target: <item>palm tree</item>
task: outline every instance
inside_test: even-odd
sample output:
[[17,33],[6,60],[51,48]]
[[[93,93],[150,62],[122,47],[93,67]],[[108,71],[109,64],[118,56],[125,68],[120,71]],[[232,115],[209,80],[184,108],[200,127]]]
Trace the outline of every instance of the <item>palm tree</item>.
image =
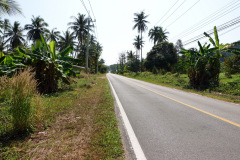
[[97,38],[93,35],[90,36],[89,44],[92,45],[97,43],[96,39]]
[[19,46],[22,45],[25,40],[23,37],[23,29],[24,28],[20,27],[20,23],[16,21],[15,21],[13,26],[11,28],[6,34],[7,35],[5,36],[9,38],[5,41],[7,42],[10,42],[10,45],[12,49],[14,49]]
[[86,15],[78,13],[78,16],[76,17],[70,17],[74,19],[74,21],[73,22],[69,22],[68,24],[70,27],[68,28],[72,29],[75,36],[78,39],[79,43],[79,48],[80,46],[80,45],[84,45],[85,42],[88,34],[88,30],[91,31],[92,31],[92,29],[93,25],[88,25],[88,21],[89,19],[84,16]]
[[49,32],[47,28],[45,28],[49,26],[48,25],[44,20],[44,19],[40,17],[41,16],[35,17],[33,16],[32,20],[31,18],[32,24],[29,24],[25,25],[25,30],[28,30],[27,37],[28,40],[33,40],[35,42],[37,40],[41,39],[40,35],[44,35],[47,32]]
[[98,61],[101,55],[103,49],[102,45],[98,42],[96,44],[96,56],[95,54],[96,60],[95,58],[96,64],[96,70],[95,68],[97,74],[98,72]]
[[154,26],[154,28],[150,29],[149,33],[148,34],[148,35],[151,41],[152,39],[154,43],[155,46],[156,43],[160,43],[160,42],[168,40],[167,36],[166,35],[166,34],[170,33],[165,31],[167,30],[163,30],[163,28],[159,26]]
[[132,50],[128,51],[127,52],[127,61],[130,62],[133,60],[134,56],[134,54]]
[[1,28],[3,29],[3,35],[5,35],[6,31],[10,30],[11,26],[10,21],[9,23],[9,19],[4,19],[1,24]]
[[59,37],[58,46],[60,51],[61,51],[69,46],[75,46],[76,41],[75,43],[74,38],[75,40],[73,31],[71,34],[70,31],[67,30],[66,32],[63,32],[63,36],[60,35]]
[[[133,26],[133,30],[137,28],[138,32],[139,34],[140,32],[141,38],[142,40],[142,32],[145,32],[148,28],[146,24],[150,22],[146,21],[146,19],[148,16],[149,15],[145,15],[144,11],[139,12],[141,13],[134,13],[135,18],[134,19],[135,25]],[[142,70],[142,45],[141,47],[141,72]]]
[[139,35],[135,37],[134,42],[133,44],[137,51],[136,53],[137,55],[137,53],[141,48],[144,44],[144,40],[143,42],[142,40]]
[[0,0],[0,14],[1,16],[5,14],[11,15],[20,14],[18,13],[22,14],[21,9],[20,9],[18,4],[13,0]]
[[57,28],[53,28],[49,33],[48,36],[48,40],[51,41],[55,41],[57,44],[58,39],[59,41],[60,32],[59,31],[55,31],[56,29]]
[[0,51],[2,52],[6,46],[5,46],[7,42],[5,41],[6,33],[6,32],[10,30],[11,26],[11,25],[8,19],[4,19],[2,22],[0,19],[0,27],[3,31],[0,32],[4,35],[1,37],[0,44],[0,49],[1,47]]

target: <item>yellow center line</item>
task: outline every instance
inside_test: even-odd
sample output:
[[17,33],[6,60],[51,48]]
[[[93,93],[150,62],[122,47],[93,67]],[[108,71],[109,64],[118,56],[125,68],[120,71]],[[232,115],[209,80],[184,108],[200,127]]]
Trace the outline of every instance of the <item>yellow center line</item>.
[[240,127],[240,124],[236,123],[221,117],[208,112],[203,110],[190,105],[182,102],[178,100],[171,98],[165,95],[161,94],[158,92],[154,90],[148,88],[144,86],[138,84],[134,82],[130,81],[132,83],[138,86],[154,93],[163,97],[167,98],[171,100],[179,103],[191,108],[203,113],[204,113],[211,116],[223,121],[238,127]]

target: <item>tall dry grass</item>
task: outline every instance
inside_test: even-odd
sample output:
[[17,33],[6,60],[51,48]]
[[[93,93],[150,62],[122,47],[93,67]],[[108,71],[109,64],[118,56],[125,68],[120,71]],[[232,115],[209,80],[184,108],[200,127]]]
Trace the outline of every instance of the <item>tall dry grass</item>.
[[10,113],[12,117],[12,123],[14,127],[14,130],[18,133],[22,133],[30,131],[33,127],[36,122],[40,119],[39,113],[41,106],[41,99],[37,91],[37,82],[34,78],[35,75],[32,73],[30,68],[29,68],[14,74],[13,78],[3,77],[0,80],[1,97],[10,107]]

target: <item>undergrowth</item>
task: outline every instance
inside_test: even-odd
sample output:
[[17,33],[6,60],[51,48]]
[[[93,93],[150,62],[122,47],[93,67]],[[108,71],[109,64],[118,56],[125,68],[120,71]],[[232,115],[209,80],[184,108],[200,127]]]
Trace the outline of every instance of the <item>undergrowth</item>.
[[190,85],[188,76],[185,74],[180,74],[176,73],[172,74],[173,73],[168,72],[164,74],[154,74],[150,72],[144,72],[142,73],[137,73],[139,74],[133,73],[124,73],[124,76],[141,80],[169,87],[177,88],[178,89],[182,89],[186,91],[194,92],[211,97],[220,99],[232,102],[240,103],[240,74],[236,74],[231,76],[231,78],[228,78],[225,74],[221,73],[219,79],[219,86],[201,91],[193,89]]

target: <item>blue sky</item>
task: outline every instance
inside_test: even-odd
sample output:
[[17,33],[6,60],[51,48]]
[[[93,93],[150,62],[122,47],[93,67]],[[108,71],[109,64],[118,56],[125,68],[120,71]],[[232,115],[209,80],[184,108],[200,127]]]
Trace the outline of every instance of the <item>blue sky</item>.
[[[221,8],[228,5],[230,3],[234,4],[235,9],[230,7],[228,12],[220,16],[221,18],[205,26],[200,27],[196,32],[192,33],[187,36],[182,38],[183,42],[213,28],[215,25],[218,26],[239,16],[240,10],[237,5],[240,5],[240,0],[146,0],[90,0],[96,19],[98,35],[98,41],[103,45],[103,52],[101,57],[105,60],[106,64],[109,65],[117,62],[119,54],[127,50],[136,50],[132,44],[135,37],[138,33],[132,30],[134,14],[143,10],[149,16],[147,20],[149,21],[148,28],[152,28],[163,16],[163,18],[157,25],[161,26],[169,32],[168,36],[170,42],[176,43],[176,36],[210,15]],[[31,23],[31,19],[32,15],[36,16],[40,15],[49,25],[49,29],[56,28],[60,31],[66,31],[68,27],[66,23],[72,21],[71,16],[75,16],[79,13],[83,14],[87,14],[87,13],[82,5],[81,0],[15,0],[18,2],[22,9],[24,16],[19,15],[10,17],[6,16],[2,18],[9,18],[13,24],[14,21],[19,21],[22,26]],[[220,34],[227,32],[229,33],[220,36],[220,43],[230,43],[240,39],[240,25],[236,25],[219,33]],[[143,50],[143,57],[146,57],[147,52],[152,48],[153,44],[149,39],[147,35],[148,31],[143,34],[145,43]],[[88,0],[84,0],[86,6],[90,11],[90,6]],[[164,18],[163,15],[176,3],[176,4]],[[185,48],[195,47],[197,43],[193,43]],[[175,22],[173,22],[185,12],[187,12]],[[207,41],[207,38],[200,41],[203,43]],[[188,11],[187,11],[192,5],[193,7]],[[234,28],[237,28],[232,31],[229,31]],[[172,22],[173,24],[169,26]]]

